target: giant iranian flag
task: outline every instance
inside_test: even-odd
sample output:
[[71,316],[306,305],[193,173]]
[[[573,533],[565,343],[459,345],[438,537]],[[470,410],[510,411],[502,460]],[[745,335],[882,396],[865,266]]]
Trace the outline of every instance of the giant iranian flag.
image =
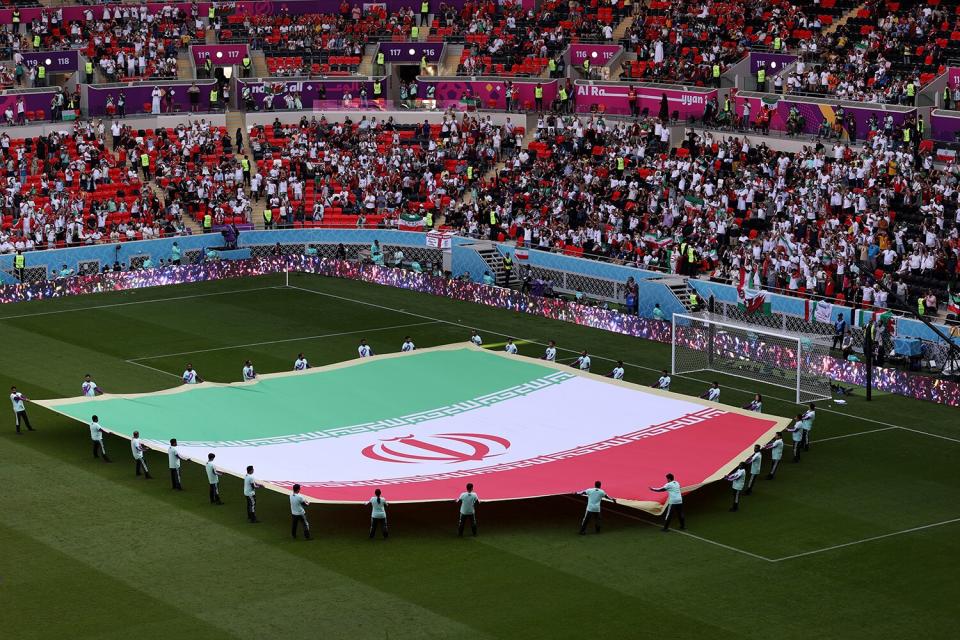
[[[96,413],[105,430],[128,439],[136,428],[147,446],[165,452],[170,438],[178,438],[180,455],[202,465],[213,451],[220,471],[242,477],[247,465],[254,464],[256,477],[272,489],[287,492],[294,483],[301,483],[304,494],[318,502],[362,502],[378,487],[393,503],[452,500],[472,481],[482,500],[504,500],[573,493],[602,479],[606,491],[626,504],[658,514],[666,494],[650,492],[648,487],[662,485],[665,473],[673,472],[687,492],[717,479],[786,424],[787,420],[579,372],[567,366],[460,344],[408,353],[378,356],[305,371],[265,375],[250,383],[185,385],[162,392],[38,401],[42,405],[85,424]],[[206,483],[201,467],[182,470],[186,482]],[[111,439],[106,446],[116,459],[128,452],[110,450],[121,446]]]

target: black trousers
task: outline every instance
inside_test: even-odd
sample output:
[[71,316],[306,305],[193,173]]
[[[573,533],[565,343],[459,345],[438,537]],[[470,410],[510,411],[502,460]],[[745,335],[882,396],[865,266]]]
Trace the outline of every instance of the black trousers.
[[803,429],[802,433],[802,437],[801,444],[804,451],[809,451],[810,446],[809,442],[809,438],[810,430],[808,429]]
[[602,522],[601,511],[586,511],[581,523],[579,533],[585,535],[588,524],[593,520],[595,532],[599,534]]
[[685,520],[682,502],[677,504],[668,504],[665,514],[665,520],[663,528],[664,532],[668,530],[675,514],[679,517],[680,529],[685,529]]
[[172,488],[176,490],[183,490],[180,477],[180,473],[179,469],[171,468],[170,473],[171,478]]
[[760,473],[754,474],[751,471],[745,494],[747,495],[751,495],[753,486],[755,481],[759,474]]
[[149,471],[144,458],[139,458],[135,459],[136,469],[136,476],[144,475],[149,478]]
[[472,535],[477,537],[478,529],[478,520],[476,514],[460,514],[458,524],[458,536],[462,536],[467,519],[470,521]]
[[739,507],[739,503],[740,499],[741,491],[740,489],[733,489],[733,504],[730,510],[733,511],[737,511]]
[[369,536],[370,540],[374,538],[377,531],[378,527],[382,528],[382,535],[385,540],[389,534],[387,520],[386,518],[373,518],[372,516]]
[[211,504],[222,504],[219,493],[219,483],[213,483],[209,485],[209,495]]
[[93,441],[92,445],[93,457],[96,458],[102,458],[105,462],[109,462],[109,459],[105,451],[102,441]]
[[292,515],[291,535],[295,540],[297,537],[298,526],[302,523],[304,535],[304,539],[310,539],[310,527],[305,515]]
[[771,469],[768,475],[768,479],[773,479],[775,475],[780,463],[780,459],[773,459]]
[[833,337],[832,345],[832,349],[838,349],[840,344],[842,343],[843,336],[842,334],[838,334]]
[[23,424],[31,431],[35,430],[31,426],[26,410],[15,412],[16,430],[18,433],[21,432],[21,424]]
[[256,496],[254,495],[252,496],[246,496],[246,501],[247,515],[248,521],[252,522],[256,522],[257,520],[255,509],[256,507]]

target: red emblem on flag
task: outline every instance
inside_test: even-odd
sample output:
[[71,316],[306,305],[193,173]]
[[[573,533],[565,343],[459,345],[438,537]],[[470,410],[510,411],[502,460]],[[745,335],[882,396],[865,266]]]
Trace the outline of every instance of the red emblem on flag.
[[501,455],[509,448],[511,443],[504,438],[487,434],[467,433],[448,433],[428,436],[417,436],[409,435],[386,439],[364,448],[361,453],[366,457],[376,461],[402,463],[429,462],[447,462],[451,463],[477,461]]

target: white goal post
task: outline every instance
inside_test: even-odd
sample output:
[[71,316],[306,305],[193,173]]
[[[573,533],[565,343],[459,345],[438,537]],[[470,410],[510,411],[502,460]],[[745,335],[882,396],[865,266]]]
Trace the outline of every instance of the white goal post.
[[671,360],[673,374],[685,374],[703,371],[710,371],[789,389],[795,393],[797,404],[831,397],[829,345],[821,337],[778,331],[755,325],[720,319],[704,314],[674,314],[672,321]]

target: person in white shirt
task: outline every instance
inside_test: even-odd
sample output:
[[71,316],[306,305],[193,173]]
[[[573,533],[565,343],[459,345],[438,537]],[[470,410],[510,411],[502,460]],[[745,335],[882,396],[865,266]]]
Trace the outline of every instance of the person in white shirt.
[[308,361],[303,353],[299,353],[295,361],[294,366],[294,371],[304,371],[310,368]]
[[664,532],[668,531],[674,514],[678,515],[680,524],[680,530],[685,530],[685,519],[683,509],[683,502],[680,484],[675,479],[673,473],[667,473],[666,478],[667,482],[660,487],[650,487],[650,490],[657,492],[667,492],[667,498],[664,525],[662,529]]
[[472,534],[475,538],[478,534],[478,523],[476,511],[476,507],[480,502],[479,497],[473,492],[474,487],[472,483],[467,483],[466,487],[466,491],[460,494],[456,501],[459,506],[458,537],[462,537],[466,519],[470,520]]
[[757,393],[752,401],[751,401],[742,408],[758,412],[762,412],[762,394]]
[[807,411],[804,412],[803,419],[801,423],[802,435],[801,445],[804,451],[809,451],[810,446],[810,442],[809,438],[810,434],[816,414],[816,404],[811,402]]
[[406,336],[402,344],[401,348],[401,352],[410,352],[416,349],[415,345],[410,336]]
[[180,473],[181,459],[178,453],[177,444],[177,440],[174,438],[170,440],[170,445],[168,449],[168,465],[170,472],[172,485],[172,489],[181,491],[183,490]]
[[474,345],[478,346],[482,346],[483,342],[482,339],[475,330],[471,332],[470,340]]
[[182,379],[185,384],[197,384],[203,382],[203,380],[199,375],[193,368],[191,363],[187,363],[186,368],[182,375]]
[[518,350],[512,338],[508,338],[506,342],[505,348],[505,352],[509,354],[513,355],[517,354]]
[[585,535],[588,524],[592,520],[594,523],[595,533],[599,533],[601,525],[601,503],[603,499],[607,499],[615,503],[617,502],[615,498],[610,497],[601,487],[601,481],[597,480],[593,488],[589,488],[577,493],[587,497],[587,504],[585,514],[582,520],[579,532],[580,535]]
[[543,359],[552,362],[556,361],[557,350],[555,341],[550,340],[544,354]]
[[591,360],[586,350],[583,350],[578,358],[574,362],[572,366],[580,370],[589,372],[591,364]]
[[309,505],[300,493],[301,488],[300,484],[294,484],[292,488],[293,492],[290,497],[290,504],[292,519],[291,535],[295,540],[297,536],[298,527],[302,522],[305,541],[311,539],[309,522],[306,517],[305,507]]
[[720,394],[720,387],[718,382],[714,381],[710,387],[702,394],[701,393],[700,398],[708,400],[714,402],[719,402]]
[[219,487],[219,478],[221,474],[216,468],[214,463],[215,453],[208,453],[208,460],[205,466],[205,470],[208,478],[210,504],[221,506],[224,504],[220,498]]
[[371,348],[367,343],[365,339],[361,339],[360,343],[358,347],[358,353],[360,358],[364,358],[372,356],[373,352]]
[[256,513],[256,489],[260,486],[254,475],[254,468],[251,464],[246,467],[246,474],[244,478],[243,491],[245,497],[247,508],[247,517],[249,523],[259,523]]
[[374,539],[378,527],[382,529],[382,535],[385,540],[388,536],[388,526],[387,522],[386,509],[388,502],[382,498],[381,491],[378,487],[375,491],[374,495],[367,503],[371,508],[371,522],[369,534],[369,539]]
[[662,375],[658,378],[657,382],[652,385],[652,387],[657,389],[670,391],[671,378],[667,370],[662,370]]
[[616,365],[608,376],[606,376],[618,380],[622,380],[624,376],[625,371],[624,366],[622,360],[618,360]]
[[733,494],[733,504],[728,511],[735,512],[739,510],[739,500],[741,492],[744,488],[746,477],[747,464],[742,461],[735,470],[725,477],[726,480],[730,481]]
[[13,411],[15,415],[16,434],[22,435],[21,428],[21,423],[26,426],[28,431],[36,431],[30,424],[25,407],[24,403],[28,398],[18,391],[16,387],[12,385],[10,395]]
[[247,359],[242,369],[242,380],[246,382],[256,379],[256,373],[251,361]]
[[93,415],[89,425],[93,454],[93,458],[102,458],[105,463],[111,462],[105,451],[103,440],[103,431],[99,422],[97,415]]
[[762,447],[758,444],[754,446],[754,452],[749,456],[745,462],[749,467],[749,478],[744,495],[751,495],[753,486],[756,479],[759,475],[761,471],[762,461]]
[[99,387],[92,379],[90,374],[86,374],[82,386],[82,396],[93,397],[104,394],[103,392]]
[[782,458],[784,444],[782,432],[778,432],[773,440],[763,448],[771,451],[771,455],[772,465],[767,477],[768,480],[773,480]]
[[136,471],[135,469],[136,476],[144,475],[147,480],[152,479],[145,460],[145,449],[141,444],[139,431],[134,430],[131,442],[131,450],[134,461],[135,459]]

